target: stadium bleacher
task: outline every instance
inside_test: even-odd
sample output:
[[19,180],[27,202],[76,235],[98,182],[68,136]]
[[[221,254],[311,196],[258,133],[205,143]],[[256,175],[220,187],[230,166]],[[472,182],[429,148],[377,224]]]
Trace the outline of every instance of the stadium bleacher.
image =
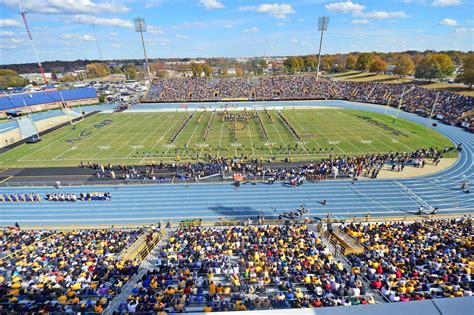
[[191,102],[222,101],[235,99],[242,100],[299,100],[332,99],[346,100],[394,106],[398,106],[402,98],[401,108],[406,111],[423,115],[429,115],[436,99],[437,103],[433,116],[446,123],[459,125],[463,123],[469,123],[468,117],[462,115],[474,110],[474,98],[450,92],[423,88],[411,85],[340,81],[316,80],[316,76],[304,75],[291,75],[286,76],[272,76],[257,78],[213,78],[210,82],[205,78],[155,78],[143,102]]

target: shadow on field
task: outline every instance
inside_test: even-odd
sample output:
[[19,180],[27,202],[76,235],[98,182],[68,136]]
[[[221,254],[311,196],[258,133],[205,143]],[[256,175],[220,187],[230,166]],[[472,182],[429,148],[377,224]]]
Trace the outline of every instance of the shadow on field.
[[250,218],[255,221],[258,215],[263,215],[263,212],[254,208],[246,206],[230,207],[223,206],[223,205],[218,204],[212,207],[208,207],[208,209],[222,215],[224,219],[225,218],[243,220]]

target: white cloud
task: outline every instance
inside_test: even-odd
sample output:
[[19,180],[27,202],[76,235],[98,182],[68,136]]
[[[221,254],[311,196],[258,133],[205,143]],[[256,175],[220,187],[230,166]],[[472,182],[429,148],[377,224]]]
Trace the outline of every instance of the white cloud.
[[457,20],[451,19],[449,18],[446,18],[442,19],[439,23],[439,24],[447,26],[454,26],[458,25],[458,24]]
[[189,39],[189,36],[188,35],[176,34],[176,38],[181,39]]
[[109,36],[114,37],[118,35],[119,34],[115,32],[111,32],[110,31]]
[[253,28],[246,29],[248,28],[244,29],[244,32],[249,33],[254,32],[258,32],[259,30],[259,28],[255,27],[251,27]]
[[160,0],[148,0],[146,4],[145,3],[145,8],[147,9],[159,7],[162,3],[164,1]]
[[365,6],[360,4],[354,3],[350,1],[345,1],[347,2],[339,2],[327,4],[326,3],[325,7],[328,11],[333,12],[351,13],[360,12],[364,10]]
[[163,38],[160,42],[162,46],[166,46],[170,44],[171,42],[170,40],[165,38],[164,40]]
[[292,39],[291,42],[296,43],[299,41],[296,39]]
[[224,6],[222,3],[217,0],[199,0],[199,4],[198,5],[203,7],[207,10],[218,9],[225,7]]
[[474,32],[474,28],[458,28],[454,31],[457,33],[463,33]]
[[243,6],[239,7],[239,11],[251,11],[268,14],[273,17],[282,19],[286,18],[288,14],[292,14],[295,13],[295,12],[292,6],[288,4],[282,4],[275,3],[271,4],[262,4],[258,6]]
[[148,25],[147,28],[147,32],[149,32],[149,33],[154,35],[158,34],[162,34],[164,33],[163,30],[162,30],[156,26],[150,25]]
[[102,13],[121,13],[128,12],[129,8],[116,1],[110,2],[103,1],[99,2],[91,0],[2,0],[2,4],[10,7],[16,10],[19,6],[28,12],[47,14],[79,14]]
[[0,26],[3,27],[22,27],[22,25],[19,20],[13,19],[0,19]]
[[397,18],[403,18],[408,17],[406,13],[402,11],[389,11],[391,12],[383,11],[377,11],[373,10],[375,11],[365,12],[358,12],[354,15],[361,17],[368,18],[380,19]]
[[300,22],[304,22],[304,19],[303,18],[299,18],[298,21]]
[[462,4],[462,1],[460,0],[435,0],[430,4],[433,6],[445,7],[446,6],[456,6]]
[[351,21],[351,24],[357,25],[361,25],[368,24],[369,22],[369,20],[365,19],[355,19]]
[[102,18],[86,15],[76,15],[71,18],[67,19],[66,22],[70,22],[80,24],[92,24],[104,26],[111,26],[120,27],[133,28],[133,23],[130,21],[117,18]]
[[64,34],[64,35],[59,38],[61,39],[74,40],[93,41],[95,40],[95,37],[93,35],[87,34]]
[[234,27],[235,26],[231,24],[227,24],[226,23],[225,28],[229,28],[229,29]]
[[14,36],[14,32],[8,31],[0,31],[0,37],[10,37]]
[[285,23],[281,22],[276,24],[278,25],[276,26],[285,26]]
[[0,49],[15,49],[19,46],[13,45],[8,45],[0,44]]

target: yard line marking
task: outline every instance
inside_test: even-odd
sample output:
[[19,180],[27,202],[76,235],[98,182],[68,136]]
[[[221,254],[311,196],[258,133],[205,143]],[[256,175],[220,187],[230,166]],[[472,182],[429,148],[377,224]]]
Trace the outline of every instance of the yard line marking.
[[251,144],[253,155],[254,156],[256,157],[255,150],[252,137],[250,128],[250,124],[251,123],[247,124],[247,127],[249,134]]
[[[57,130],[62,132],[59,132],[57,133],[60,133],[65,132],[65,135],[54,141],[46,145],[41,147],[34,151],[24,156],[17,160],[19,162],[23,161],[25,158],[40,151],[57,142],[62,140],[67,137],[71,136],[71,134],[67,132],[67,127],[69,127],[69,125],[67,125]],[[81,129],[77,130],[77,132],[81,132],[82,131],[86,128],[90,127],[90,125],[86,125]],[[94,116],[96,117],[88,117],[84,120],[81,121],[81,122],[86,120],[87,119],[91,118],[100,117],[100,114],[98,114]],[[100,119],[97,119],[93,122],[96,122]]]
[[[108,130],[110,126],[114,125],[118,125],[128,118],[127,117],[123,117],[123,119],[119,120],[118,121],[104,127],[91,135],[91,137],[88,137],[80,141],[77,145],[78,146],[88,141],[92,141],[91,142],[89,146],[88,144],[86,149],[79,152],[74,156],[72,157],[74,158],[78,156],[84,152],[88,151],[92,145],[94,145],[98,142],[102,140],[102,138],[98,137],[97,136],[102,133],[106,130]],[[56,159],[66,153],[68,151],[66,151],[61,154],[54,159]]]
[[[119,136],[118,136],[112,141],[109,143],[114,143],[118,141],[123,143],[107,157],[101,158],[103,159],[109,159],[124,146],[127,145],[134,139],[138,136],[141,136],[142,132],[147,129],[149,125],[148,123],[144,123],[145,124],[142,124],[143,128],[133,136],[129,137],[127,141],[124,141],[123,137],[121,132]],[[131,115],[129,121],[125,123],[123,127],[127,126],[127,129],[130,125],[132,126],[136,124],[136,119],[131,119]],[[97,153],[93,155],[88,159],[92,159],[96,157]],[[153,124],[153,120],[150,115],[150,117],[148,120],[152,122]],[[141,121],[141,116],[137,116],[133,118],[140,118]],[[99,159],[101,159],[100,156]]]
[[[169,131],[179,120],[178,118],[176,121],[175,119],[175,123],[168,128],[165,133],[162,134],[162,135],[156,142],[150,150],[151,151],[157,146],[162,139],[166,136]],[[140,163],[142,163],[145,158],[144,156],[143,158],[142,158]],[[173,116],[175,115],[171,116],[169,117],[171,118],[175,117]]]
[[[380,130],[376,128],[370,124],[367,124],[367,126],[379,133],[383,135],[385,137],[389,138],[390,140],[393,139],[391,136],[386,134]],[[401,144],[407,148],[412,152],[416,150],[402,142],[399,143]],[[357,121],[357,123],[361,124],[361,123]],[[392,152],[394,148],[392,146]],[[350,115],[344,114],[345,115],[349,116]],[[363,124],[364,126],[366,125],[364,124]],[[397,151],[396,149],[395,151]]]
[[[322,136],[328,140],[326,141],[330,141],[332,140],[328,138],[325,133],[321,132],[321,130],[315,126],[317,126],[317,122],[313,123],[313,127],[317,130],[316,131],[322,135],[324,135]],[[347,153],[343,150],[336,144],[335,143],[335,147],[339,149],[342,153],[343,154],[347,155]],[[309,120],[308,119],[306,115],[303,115],[305,120],[309,123],[311,124],[312,122]],[[312,139],[321,149],[322,147],[316,141],[314,136]]]

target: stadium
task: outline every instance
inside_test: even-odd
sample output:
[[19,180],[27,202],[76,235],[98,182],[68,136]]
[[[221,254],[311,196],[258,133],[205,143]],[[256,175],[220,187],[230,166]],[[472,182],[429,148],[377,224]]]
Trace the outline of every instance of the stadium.
[[[107,104],[100,95],[115,86],[108,81],[79,83],[88,87],[44,85],[41,91],[8,92],[0,98],[0,123],[0,313],[145,314],[251,312],[258,314],[469,314],[473,308],[474,235],[472,221],[474,198],[469,190],[474,176],[474,138],[472,132],[474,97],[443,89],[433,89],[410,83],[361,82],[341,79],[329,74],[313,73],[286,73],[239,76],[209,75],[165,76],[149,69],[146,52],[141,81],[117,82],[117,93]],[[145,51],[144,24],[138,17],[135,21]]]

